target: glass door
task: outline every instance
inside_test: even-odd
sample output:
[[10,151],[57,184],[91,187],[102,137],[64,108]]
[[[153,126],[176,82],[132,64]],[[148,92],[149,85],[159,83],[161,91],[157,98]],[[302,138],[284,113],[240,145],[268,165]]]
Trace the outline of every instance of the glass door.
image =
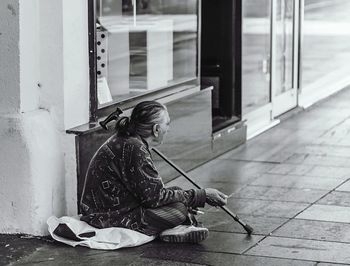
[[271,95],[271,41],[272,37],[271,33],[271,20],[272,0],[246,0],[242,2],[242,109],[243,119],[246,120],[247,128],[247,139],[251,138],[270,127],[272,119],[271,114],[272,110]]
[[243,1],[242,28],[242,111],[244,115],[250,114],[269,104],[271,99],[270,94],[270,59],[271,37],[271,0],[248,0]]
[[297,65],[298,54],[296,49],[298,48],[297,41],[297,19],[298,19],[297,12],[299,8],[298,4],[299,0],[272,0],[272,44],[271,51],[272,57],[271,74],[272,80],[271,84],[272,94],[272,103],[273,107],[272,114],[273,118],[280,115],[297,106]]

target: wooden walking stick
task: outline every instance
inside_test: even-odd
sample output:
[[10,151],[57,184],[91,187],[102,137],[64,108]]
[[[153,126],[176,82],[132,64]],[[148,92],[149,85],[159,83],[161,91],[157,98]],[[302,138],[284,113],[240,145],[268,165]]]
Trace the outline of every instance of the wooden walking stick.
[[[165,161],[190,182],[197,188],[200,189],[202,188],[196,184],[191,178],[187,176],[187,174],[172,162],[163,154],[157,149],[156,148],[152,148],[153,151],[157,154]],[[253,232],[253,228],[249,225],[241,220],[238,216],[226,207],[224,206],[220,206],[220,208],[226,212],[228,214],[237,222],[242,226],[249,235]]]

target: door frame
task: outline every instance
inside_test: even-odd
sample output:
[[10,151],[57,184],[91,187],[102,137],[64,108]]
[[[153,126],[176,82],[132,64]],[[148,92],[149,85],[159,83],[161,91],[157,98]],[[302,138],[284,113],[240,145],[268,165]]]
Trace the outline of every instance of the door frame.
[[271,27],[271,85],[270,83],[271,89],[272,114],[272,118],[275,118],[284,113],[298,106],[298,93],[299,57],[299,47],[300,35],[299,31],[300,15],[299,9],[300,9],[300,0],[293,0],[293,35],[292,40],[293,44],[292,51],[292,89],[289,90],[277,96],[276,97],[277,86],[280,84],[276,84],[276,65],[276,41],[277,33],[276,35],[277,23],[276,17],[277,11],[277,0],[272,0]]

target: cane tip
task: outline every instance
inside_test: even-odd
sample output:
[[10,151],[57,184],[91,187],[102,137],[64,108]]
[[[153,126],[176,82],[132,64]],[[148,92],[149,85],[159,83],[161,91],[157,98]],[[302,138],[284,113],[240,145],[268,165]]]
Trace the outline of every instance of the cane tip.
[[251,235],[254,230],[252,227],[246,224],[244,227],[244,228],[249,235]]

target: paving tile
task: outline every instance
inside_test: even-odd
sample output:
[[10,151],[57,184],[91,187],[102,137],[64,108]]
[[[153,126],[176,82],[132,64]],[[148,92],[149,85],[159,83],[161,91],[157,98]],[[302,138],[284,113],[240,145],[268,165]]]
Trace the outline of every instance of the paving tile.
[[291,157],[287,159],[284,163],[304,164],[313,165],[332,166],[341,167],[345,167],[350,168],[350,158],[343,157],[337,156],[317,155],[301,153],[296,153],[291,156]]
[[322,138],[316,139],[315,138],[314,143],[326,145],[333,145],[346,146],[350,146],[350,138],[346,137],[348,138]]
[[350,181],[345,182],[343,185],[342,185],[335,190],[337,191],[343,191],[350,192]]
[[295,175],[300,175],[302,176],[311,171],[315,166],[311,165],[302,165],[290,164],[282,163],[277,165],[268,171],[268,173],[275,174],[288,175],[286,174]]
[[[328,130],[336,125],[345,118],[343,117],[336,118],[329,115],[329,119],[322,117],[317,114],[307,113],[302,113],[301,115],[293,117],[284,121],[278,126],[281,128],[289,129],[294,130],[294,132],[298,131],[300,129],[309,131],[308,133],[313,135],[318,133],[318,135],[321,135],[321,133]],[[308,137],[306,134],[304,138]]]
[[349,130],[350,126],[350,119],[345,119],[339,124],[333,127],[325,133],[322,137],[335,138],[349,138],[350,134]]
[[295,153],[306,154],[310,154],[324,156],[332,156],[350,158],[350,147],[344,146],[327,145],[315,144],[309,144],[307,145],[301,146],[296,149],[295,148]]
[[[169,247],[174,248],[187,249],[205,252],[216,252],[231,253],[240,254],[249,248],[253,246],[259,241],[263,238],[263,236],[253,235],[250,236],[246,234],[210,231],[207,239],[203,241],[198,244],[181,244],[167,243],[159,241],[155,241],[141,249],[144,253],[154,251],[152,252],[157,252],[165,248]],[[161,259],[167,259],[166,257]]]
[[285,148],[284,145],[276,145],[268,143],[260,143],[258,144],[251,141],[234,150],[223,155],[221,158],[226,159],[246,160],[250,161],[273,162],[277,163],[282,162],[288,159],[293,153],[293,151],[290,151]]
[[296,218],[300,219],[315,220],[323,221],[338,222],[349,223],[350,221],[350,207],[333,206],[329,205],[313,205],[298,215]]
[[350,168],[342,167],[321,166],[320,166],[314,166],[310,171],[305,174],[307,176],[323,177],[327,177],[332,178],[346,180],[344,179],[350,178]]
[[[274,127],[249,141],[255,144],[274,144],[277,146],[283,147],[287,150],[291,150],[288,148],[295,148],[300,145],[308,143],[313,139],[321,135],[322,131],[317,131],[311,132],[307,129],[300,127],[296,126],[291,128],[285,126],[288,120],[286,120],[281,122],[278,126]],[[304,118],[297,118],[301,120]]]
[[199,266],[204,264],[197,264],[192,263],[182,262],[167,260],[158,259],[150,258],[140,258],[128,265],[131,266],[145,266],[143,265],[152,266]]
[[350,263],[350,244],[320,241],[300,239],[296,239],[277,237],[268,237],[265,239],[256,246],[247,252],[247,254],[254,255],[259,255],[275,257],[281,258],[298,259],[335,263]]
[[350,192],[334,191],[333,191],[325,197],[318,201],[317,204],[328,205],[334,205],[341,206],[350,207]]
[[313,266],[317,263],[308,261],[298,260],[291,260],[287,259],[271,258],[255,256],[249,256],[230,254],[211,252],[202,252],[191,249],[189,246],[186,245],[181,247],[163,247],[157,250],[154,249],[146,250],[142,257],[153,258],[158,258],[170,260],[174,260],[178,261],[208,265],[233,266],[233,265],[242,266],[309,266]]
[[[242,215],[259,216],[268,217],[291,218],[310,205],[305,203],[291,202],[283,202],[262,200],[248,199],[239,199],[229,198],[228,201],[227,207],[235,213]],[[206,211],[220,211],[222,210],[216,209],[211,208]]]
[[[230,216],[225,213],[213,212],[206,212],[205,214],[198,217],[198,221],[202,222],[204,226],[208,228],[211,231],[236,232],[237,233],[247,233],[242,226],[231,218]],[[284,223],[289,219],[285,218],[279,218],[258,216],[254,216],[240,215],[240,219],[241,219],[248,224],[253,227],[254,231],[253,235],[254,234],[258,234],[267,235]]]
[[78,247],[74,248],[67,246],[63,246],[54,245],[50,246],[46,246],[38,248],[33,253],[28,256],[23,258],[12,265],[48,265],[117,265],[126,265],[130,263],[136,259],[141,256],[141,252],[138,252],[137,249],[126,249],[114,251],[94,250],[82,247]]
[[321,240],[339,242],[345,242],[350,243],[350,224],[320,221],[306,220],[292,219],[285,224],[274,232],[272,236],[278,236],[295,238],[306,239]]
[[[55,247],[52,240],[43,240],[39,238],[38,239],[33,237],[21,235],[14,235],[0,234],[0,265],[7,265],[31,254],[36,251],[36,249],[47,245]],[[61,246],[63,245],[58,245]]]
[[321,190],[301,189],[278,187],[253,186],[246,186],[238,191],[233,193],[231,197],[234,198],[246,198],[267,200],[288,201],[296,202],[313,203],[328,192],[328,190]]
[[348,264],[344,264],[330,263],[318,263],[317,266],[337,266],[346,265]]
[[329,190],[333,189],[342,183],[343,179],[326,178],[298,176],[294,175],[285,175],[267,174],[263,174],[263,175],[251,183],[250,185],[261,186],[285,187],[294,188],[300,188],[304,189],[304,188],[324,190]]
[[198,183],[205,183],[219,181],[225,183],[235,183],[246,184],[257,178],[258,176],[272,168],[275,164],[268,163],[250,162],[238,161],[227,159],[223,160],[214,160],[190,172],[191,177]]
[[207,240],[203,241],[201,245],[197,245],[193,248],[202,251],[220,252],[233,253],[241,253],[247,249],[255,244],[262,239],[262,236],[257,236],[255,235],[249,236],[246,234],[241,234],[221,232],[215,232],[211,231]]
[[314,176],[312,177],[326,177],[340,179],[344,180],[345,177],[350,178],[350,168],[323,166],[312,165],[296,164],[289,164],[283,163],[277,165],[268,171],[268,173],[276,174],[289,175]]

